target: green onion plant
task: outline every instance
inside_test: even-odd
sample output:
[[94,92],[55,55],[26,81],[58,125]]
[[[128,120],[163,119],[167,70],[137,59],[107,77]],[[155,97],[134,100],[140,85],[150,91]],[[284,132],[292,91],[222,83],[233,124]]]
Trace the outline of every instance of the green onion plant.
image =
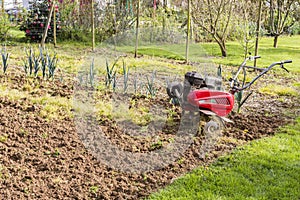
[[124,61],[123,62],[123,71],[124,83],[123,92],[126,93],[128,88],[128,84],[129,74],[129,67],[126,67],[126,65]]
[[53,80],[55,71],[56,67],[57,69],[57,64],[58,60],[56,56],[57,55],[56,52],[52,58],[51,57],[47,52],[46,58],[47,56],[48,72],[48,79],[52,78]]
[[26,57],[27,55],[26,59],[28,60],[24,60],[24,67],[26,75],[29,73],[29,75],[32,75],[32,73],[34,66],[34,54],[32,48],[31,46],[28,51],[26,48],[24,49],[26,53]]
[[8,65],[9,53],[6,52],[6,48],[2,49],[1,56],[2,54],[2,61],[3,69],[3,73],[6,73],[6,71],[8,67]]
[[147,91],[147,95],[151,94],[149,95],[152,97],[154,97],[156,93],[156,89],[154,85],[154,81],[156,76],[156,71],[153,71],[151,77],[151,78],[150,80],[148,76],[146,76],[147,80],[146,87]]
[[106,60],[106,75],[105,84],[107,88],[110,88],[111,84],[115,90],[116,86],[116,71],[115,69],[118,59],[116,59],[112,66],[109,66],[108,60]]
[[43,49],[40,45],[39,50],[40,48],[40,58],[41,64],[42,76],[44,80],[46,77],[47,60],[46,59],[44,55]]
[[89,73],[89,82],[91,87],[95,86],[94,85],[94,80],[95,76],[94,71],[94,59],[93,57],[92,62],[90,66]]

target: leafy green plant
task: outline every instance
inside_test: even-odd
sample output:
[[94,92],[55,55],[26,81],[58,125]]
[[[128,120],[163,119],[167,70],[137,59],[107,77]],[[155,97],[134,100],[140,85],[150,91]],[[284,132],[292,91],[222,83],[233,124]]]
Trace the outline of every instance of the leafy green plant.
[[58,148],[55,148],[55,151],[53,152],[53,156],[58,157],[60,154],[61,156],[61,153]]
[[153,150],[162,148],[163,144],[163,143],[159,138],[157,141],[151,144],[150,149]]
[[1,135],[0,138],[0,142],[6,142],[8,138],[8,136],[6,135]]
[[90,192],[94,194],[96,194],[98,192],[99,188],[98,186],[91,186],[90,188]]
[[6,52],[6,48],[2,49],[1,56],[2,54],[2,63],[3,67],[3,71],[5,74],[8,66],[8,63],[9,53]]
[[148,76],[146,76],[147,80],[146,88],[147,90],[147,95],[151,94],[149,95],[152,97],[154,97],[156,93],[156,89],[154,85],[154,81],[156,76],[156,71],[153,71],[151,77],[151,78],[150,80]]
[[9,19],[8,15],[5,13],[1,13],[0,18],[0,41],[6,41],[8,37],[9,34],[8,33],[9,31],[13,26]]

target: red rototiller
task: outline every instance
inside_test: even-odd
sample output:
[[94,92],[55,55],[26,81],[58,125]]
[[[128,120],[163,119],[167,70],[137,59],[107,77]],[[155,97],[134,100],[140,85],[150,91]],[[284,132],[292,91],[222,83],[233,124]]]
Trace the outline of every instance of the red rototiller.
[[[220,129],[224,122],[232,122],[226,116],[231,112],[234,107],[234,94],[242,91],[248,88],[257,80],[277,65],[288,72],[288,71],[284,66],[285,63],[292,63],[292,60],[289,60],[272,63],[268,68],[261,68],[246,66],[247,61],[259,58],[261,56],[250,56],[244,60],[242,64],[239,67],[233,78],[229,78],[230,84],[229,92],[222,91],[222,77],[213,77],[209,76],[205,77],[194,71],[185,73],[184,83],[176,82],[170,83],[167,87],[167,92],[172,101],[181,106],[183,114],[187,111],[192,115],[199,114],[202,122],[203,118],[205,124],[203,130],[210,133]],[[261,71],[259,75],[255,77],[252,81],[245,83],[246,77],[246,68],[250,68]],[[238,77],[241,72],[243,72],[243,81],[239,82]]]

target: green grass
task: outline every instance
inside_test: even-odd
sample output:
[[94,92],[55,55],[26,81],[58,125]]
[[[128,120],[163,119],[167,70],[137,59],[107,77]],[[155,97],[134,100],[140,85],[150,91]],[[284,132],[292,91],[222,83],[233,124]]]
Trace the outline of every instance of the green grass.
[[[162,49],[158,47],[146,47],[148,48],[143,48],[139,49],[139,53],[141,54],[153,56],[157,57],[161,57],[170,59],[179,60],[184,60],[185,58],[184,56],[180,55],[175,52],[172,52],[168,50]],[[132,53],[134,53],[133,50]]]
[[251,143],[242,147],[238,148],[231,154],[220,158],[209,167],[201,167],[182,177],[174,181],[171,185],[157,193],[151,195],[149,199],[159,199],[163,200],[172,199],[201,199],[205,200],[212,199],[235,199],[239,200],[244,199],[300,199],[300,118],[298,118],[295,125],[290,125],[282,129],[276,136],[269,138],[265,138]]
[[275,95],[282,96],[295,96],[299,95],[299,94],[296,89],[293,88],[280,85],[271,84],[264,87],[259,88],[259,92],[270,95],[277,96]]
[[[262,67],[268,67],[271,63],[284,60],[293,60],[293,64],[286,64],[286,68],[293,72],[300,72],[299,64],[300,60],[299,53],[300,55],[300,36],[292,36],[294,37],[283,36],[279,38],[279,43],[278,48],[273,48],[273,38],[269,37],[264,37],[260,39],[259,44],[259,49],[258,54],[262,57],[257,60],[257,66]],[[230,41],[226,43],[227,47],[228,55],[226,58],[222,58],[220,52],[219,46],[215,43],[204,43],[190,44],[189,53],[189,60],[195,62],[206,62],[210,61],[219,64],[227,65],[232,66],[237,66],[241,64],[244,59],[244,52],[242,47],[240,43],[236,41]],[[162,45],[140,46],[138,52],[139,54],[153,56],[168,58],[175,58],[179,60],[185,60],[185,44],[160,44]],[[116,50],[133,53],[134,47],[130,46],[120,46]],[[253,65],[253,63],[249,62],[248,65]],[[254,53],[254,49],[252,49],[252,53]]]

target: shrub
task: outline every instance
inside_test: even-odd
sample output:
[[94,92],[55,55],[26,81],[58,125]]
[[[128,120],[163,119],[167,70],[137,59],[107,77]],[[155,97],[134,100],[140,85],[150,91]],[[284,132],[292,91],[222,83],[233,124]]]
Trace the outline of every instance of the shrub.
[[[50,9],[52,5],[50,0],[45,0],[41,2],[35,2],[32,7],[31,11],[28,14],[27,18],[23,23],[20,28],[20,30],[25,31],[26,37],[35,42],[40,42],[42,39],[44,31],[47,21]],[[54,22],[53,19],[53,14],[51,20],[48,30],[46,41],[52,41],[54,36],[53,33]],[[55,6],[56,20],[56,28],[58,32],[60,29],[60,22],[59,17],[58,6]]]
[[0,17],[0,41],[6,41],[8,36],[8,32],[11,27],[13,26],[9,19],[8,15],[6,14],[1,14]]

